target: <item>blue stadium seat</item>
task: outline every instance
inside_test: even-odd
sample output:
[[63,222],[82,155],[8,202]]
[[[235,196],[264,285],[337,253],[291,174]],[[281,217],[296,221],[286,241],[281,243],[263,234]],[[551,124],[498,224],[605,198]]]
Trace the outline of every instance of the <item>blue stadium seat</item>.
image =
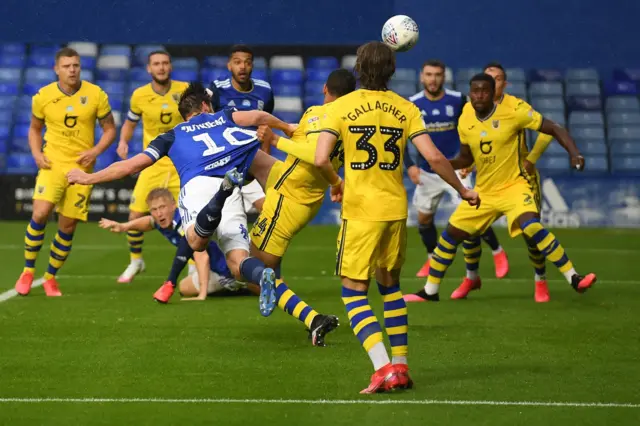
[[327,82],[326,81],[329,75],[333,70],[329,69],[308,68],[307,71],[307,81]]
[[570,133],[574,139],[593,140],[604,140],[605,136],[604,127],[570,127]]
[[535,82],[561,82],[563,79],[563,74],[561,70],[553,69],[538,69],[530,71],[530,81]]
[[607,150],[608,152],[607,145],[603,141],[595,140],[583,140],[579,139],[575,141],[577,145],[583,155],[607,155]]
[[315,96],[322,95],[322,94],[324,83],[323,81],[307,81],[304,87],[304,91],[306,96]]
[[600,80],[598,72],[595,68],[581,68],[577,69],[568,69],[565,74],[565,78],[567,83],[576,82],[597,82]]
[[[567,156],[567,152],[566,151],[557,141],[553,140],[548,146],[548,147],[545,151],[544,155],[559,156]],[[537,139],[537,134],[535,138],[531,143],[535,143],[535,139]]]
[[[200,72],[200,77],[203,82],[207,85],[212,81],[216,79],[225,78],[230,74],[226,68],[203,68]],[[255,69],[252,74],[255,75]]]
[[303,73],[301,70],[291,69],[272,69],[271,74],[271,82],[274,84],[282,83],[286,84],[290,84],[301,83],[303,80]]
[[126,83],[119,81],[108,81],[100,80],[95,83],[104,90],[109,96],[116,95],[124,95],[126,92]]
[[113,97],[109,96],[109,102],[113,111],[124,111],[124,95],[122,96],[115,96]]
[[[129,70],[125,69],[98,69],[96,72],[96,76],[98,80],[103,81],[121,81],[119,82],[126,81],[128,78]],[[145,69],[145,74],[148,78],[148,75]]]
[[91,56],[81,56],[80,61],[82,70],[94,70],[96,66],[96,58]]
[[304,101],[304,108],[306,109],[312,106],[321,105],[324,103],[324,95],[320,94],[318,95],[309,95],[305,96]]
[[608,157],[605,155],[585,155],[585,168],[583,172],[576,171],[576,173],[582,173],[590,175],[600,175],[609,173]]
[[533,98],[536,97],[563,97],[563,86],[561,82],[554,81],[550,82],[543,81],[545,82],[532,82],[529,89],[530,96]]
[[47,68],[52,68],[55,63],[55,56],[54,58],[55,53],[44,53],[32,52],[29,56],[26,64],[30,67]]
[[572,111],[569,115],[569,120],[570,126],[574,127],[579,126],[604,126],[604,118],[601,112],[592,112]]
[[21,79],[21,70],[17,68],[0,68],[0,81],[19,82]]
[[0,109],[0,126],[12,124],[11,123],[13,120],[13,111],[11,110],[4,109]]
[[506,92],[512,95],[526,100],[528,98],[527,95],[526,84],[523,82],[511,82],[505,89]]
[[613,79],[617,81],[640,81],[640,68],[625,68],[623,69],[614,69],[612,75]]
[[150,52],[157,51],[164,51],[166,50],[164,46],[157,44],[153,44],[151,45],[139,45],[134,47],[133,52],[133,62],[135,66],[146,66],[148,60],[148,56]]
[[4,124],[0,124],[0,141],[5,141],[6,143],[10,137],[11,129],[9,125]]
[[[264,69],[253,69],[252,74],[252,78],[261,80],[266,81],[268,82],[269,80],[268,76],[268,72],[266,68],[262,68]],[[228,75],[228,70],[227,73]]]
[[100,56],[131,56],[131,47],[127,45],[110,45],[108,44],[101,47]]
[[139,88],[149,83],[149,81],[131,81],[129,85],[128,90],[126,94],[126,99],[130,98],[134,91]]
[[0,96],[13,96],[18,95],[19,91],[19,87],[18,83],[14,82],[0,82]]
[[607,115],[607,122],[609,126],[623,126],[627,125],[640,126],[640,112],[613,112]]
[[198,80],[198,72],[196,68],[191,70],[187,69],[174,69],[171,75],[172,78],[179,81],[184,81],[188,82]]
[[302,90],[302,85],[298,84],[278,84],[272,86],[273,91],[275,96],[290,97],[300,97],[303,95]]
[[325,56],[323,57],[310,57],[307,61],[307,69],[315,68],[318,69],[328,69],[331,71],[335,69],[339,68],[339,63],[336,57]]
[[151,80],[151,76],[147,72],[146,68],[140,67],[134,67],[129,70],[129,79],[132,81],[145,81],[147,83]]
[[572,96],[567,99],[567,103],[568,109],[573,110],[588,111],[595,110],[600,111],[602,108],[602,102],[600,96]]
[[28,95],[22,95],[18,97],[16,97],[16,108],[30,110],[32,105],[32,97]]
[[617,95],[638,96],[638,88],[636,82],[618,81],[608,81],[603,84],[603,89],[604,95],[608,97]]
[[417,71],[412,68],[397,68],[392,78],[392,80],[398,81],[409,82],[415,85],[418,81],[418,76]]
[[33,83],[34,82],[45,82],[49,83],[56,80],[57,78],[54,71],[52,69],[42,68],[28,68],[25,72],[25,81]]
[[102,154],[97,157],[96,162],[94,167],[94,171],[98,171],[103,169],[107,167],[117,160],[118,158],[115,150],[109,149]]
[[596,82],[580,82],[576,83],[572,82],[567,84],[566,91],[567,96],[600,96],[600,92],[601,93],[599,84]]
[[637,97],[627,96],[614,96],[606,99],[605,108],[607,113],[616,112],[640,112],[640,102]]
[[26,45],[22,43],[12,43],[8,42],[6,43],[0,43],[0,56],[3,54],[24,55],[26,52]]
[[540,158],[536,164],[536,167],[541,171],[543,175],[565,175],[570,174],[570,164],[567,156],[565,152],[565,155],[544,155]]
[[91,70],[82,70],[81,75],[82,80],[93,82],[95,81],[95,76],[93,71]]
[[0,67],[17,68],[23,68],[25,63],[25,58],[23,55],[5,54],[0,53]]
[[566,128],[566,121],[564,111],[556,110],[545,110],[543,111],[539,111],[543,116],[555,122],[561,126]]
[[531,104],[536,110],[541,111],[547,111],[551,110],[564,112],[565,108],[565,103],[563,98],[558,96],[550,97],[535,97],[531,96]]
[[[203,66],[205,66],[209,68],[227,68],[227,64],[229,60],[229,58],[225,56],[206,56],[203,62]],[[255,63],[254,66],[255,68]]]
[[43,82],[41,83],[25,83],[22,89],[22,94],[28,95],[31,96],[35,95],[40,89],[41,88],[47,85],[49,83]]
[[640,126],[610,126],[608,130],[609,141],[615,140],[619,140],[626,141],[631,140],[640,141]]
[[172,65],[174,70],[184,69],[185,70],[192,70],[197,72],[199,69],[199,64],[198,60],[194,57],[183,57],[181,58],[174,58],[172,61]]
[[640,139],[635,141],[614,141],[611,145],[611,155],[618,155],[622,156],[627,155],[640,155]]
[[514,83],[518,82],[519,83],[526,83],[526,74],[523,68],[508,68],[506,69],[507,77],[508,81]]
[[0,110],[13,110],[16,103],[17,97],[15,96],[0,96]]
[[275,110],[274,113],[275,116],[288,123],[298,123],[300,119],[302,114],[300,112],[284,111],[279,111]]
[[7,162],[5,172],[8,174],[36,174],[38,170],[35,161],[30,153],[10,153],[7,157]]
[[470,80],[474,75],[483,72],[482,68],[461,68],[455,72],[455,80],[456,82],[460,81],[464,81],[467,86],[468,86]]
[[640,176],[640,155],[625,155],[623,156],[613,156],[611,159],[611,168],[613,173],[617,175],[625,175]]
[[13,152],[29,152],[28,138],[29,128],[28,124],[18,124],[14,126],[12,134],[12,138],[10,147]]
[[416,85],[415,83],[399,81],[390,81],[390,89],[402,97],[407,98],[415,94],[416,92]]
[[31,46],[30,53],[34,54],[32,53],[43,55],[48,55],[55,56],[56,52],[62,47],[58,44],[36,44]]
[[32,113],[32,112],[31,108],[23,108],[17,110],[14,116],[14,124],[17,125],[29,125],[31,121]]
[[266,58],[264,57],[254,57],[253,60],[253,70],[265,70],[268,68],[268,64]]
[[143,150],[143,145],[142,136],[141,134],[139,138],[135,138],[135,132],[134,135],[134,139],[130,142],[129,147],[129,158],[133,156],[142,152]]

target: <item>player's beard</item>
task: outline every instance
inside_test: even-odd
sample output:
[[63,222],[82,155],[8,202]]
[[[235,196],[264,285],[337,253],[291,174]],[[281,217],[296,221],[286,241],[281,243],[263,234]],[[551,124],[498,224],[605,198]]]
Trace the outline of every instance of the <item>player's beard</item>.
[[425,86],[425,89],[429,95],[435,98],[436,97],[440,96],[443,92],[444,89],[443,86],[440,86],[436,91],[432,91],[428,89],[429,88]]
[[152,76],[153,81],[162,86],[164,86],[168,85],[170,81],[170,77],[168,77],[162,80]]

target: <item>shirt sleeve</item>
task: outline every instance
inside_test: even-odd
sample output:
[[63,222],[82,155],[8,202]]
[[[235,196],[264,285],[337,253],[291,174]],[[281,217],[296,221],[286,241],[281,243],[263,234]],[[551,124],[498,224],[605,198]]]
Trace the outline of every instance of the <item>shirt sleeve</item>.
[[160,135],[153,140],[143,152],[146,155],[151,158],[154,163],[164,156],[167,156],[170,149],[172,145],[175,140],[175,133],[173,129],[169,131]]
[[543,118],[541,114],[532,108],[529,104],[524,101],[519,101],[515,109],[515,116],[517,124],[521,128],[525,128],[533,130],[539,130],[541,126]]
[[32,98],[32,115],[36,118],[43,121],[44,119],[44,114],[43,107],[42,96],[40,92],[36,93]]
[[420,112],[416,106],[412,104],[408,125],[408,139],[412,139],[417,136],[423,134],[427,133],[426,127],[424,121]]
[[130,102],[130,106],[129,110],[127,114],[127,120],[134,122],[139,122],[142,117],[142,112],[140,108],[140,100],[137,91],[134,91],[131,97]]
[[339,139],[342,137],[341,120],[338,113],[335,108],[329,108],[323,115],[320,119],[321,120],[320,127],[320,132],[326,132],[334,134]]
[[98,107],[97,116],[98,120],[101,120],[108,116],[111,112],[111,107],[108,99],[108,95],[102,90],[100,90]]

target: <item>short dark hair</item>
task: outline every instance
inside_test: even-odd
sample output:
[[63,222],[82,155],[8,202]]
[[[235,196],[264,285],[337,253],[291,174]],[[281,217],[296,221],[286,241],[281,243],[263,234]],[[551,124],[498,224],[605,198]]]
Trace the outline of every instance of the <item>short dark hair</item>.
[[505,69],[500,62],[489,62],[483,69],[483,71],[485,71],[489,68],[495,68],[500,69],[503,73],[504,77],[504,80],[507,80],[507,73]]
[[252,58],[254,57],[254,53],[252,49],[247,45],[243,44],[236,44],[231,47],[229,54],[229,58],[230,57],[235,53],[240,52],[249,54]]
[[423,70],[427,66],[438,67],[445,71],[446,67],[445,63],[440,60],[436,59],[429,59],[423,63],[421,70]]
[[491,87],[493,92],[495,92],[495,82],[494,78],[490,75],[485,73],[480,73],[475,75],[471,78],[469,83],[470,85],[474,82],[479,81],[485,81],[489,83]]
[[203,84],[197,81],[192,81],[187,88],[182,94],[179,100],[178,107],[179,112],[185,121],[190,114],[200,112],[202,111],[201,106],[204,101],[209,104],[211,103],[211,99]]
[[60,58],[63,57],[80,57],[79,53],[74,49],[69,47],[63,47],[56,52],[55,57],[55,62],[57,63]]
[[146,199],[147,204],[151,203],[154,200],[160,198],[167,198],[175,202],[173,195],[167,188],[161,188],[163,187],[159,188],[156,188],[150,191]]
[[339,97],[343,96],[354,91],[356,86],[356,79],[352,72],[341,68],[342,69],[337,69],[331,72],[327,79],[326,84],[327,89],[330,94]]
[[151,57],[154,55],[160,54],[161,55],[165,55],[170,58],[169,59],[170,63],[171,61],[171,56],[167,51],[163,50],[154,50],[149,53],[147,57],[147,62],[149,65]]
[[356,54],[357,58],[354,70],[361,84],[362,88],[372,90],[387,91],[389,81],[395,72],[395,67],[396,63],[394,51],[384,43],[376,41],[372,41],[359,47]]

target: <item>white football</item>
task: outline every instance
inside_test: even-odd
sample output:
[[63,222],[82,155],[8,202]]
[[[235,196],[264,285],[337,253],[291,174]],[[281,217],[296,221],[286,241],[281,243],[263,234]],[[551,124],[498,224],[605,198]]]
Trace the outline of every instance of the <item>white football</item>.
[[387,20],[382,29],[382,41],[396,51],[402,52],[410,50],[414,46],[415,46],[419,38],[419,31],[418,26],[414,20],[408,16],[404,15],[396,15]]

